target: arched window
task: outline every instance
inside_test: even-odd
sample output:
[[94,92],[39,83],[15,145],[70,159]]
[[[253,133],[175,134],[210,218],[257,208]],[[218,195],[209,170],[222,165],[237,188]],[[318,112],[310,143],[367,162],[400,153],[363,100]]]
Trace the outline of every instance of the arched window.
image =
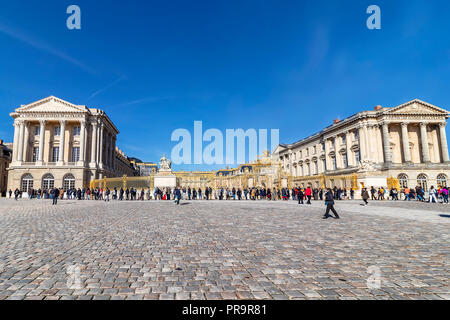
[[42,188],[45,189],[50,189],[54,188],[54,179],[53,175],[49,174],[47,174],[43,176],[42,181]]
[[444,174],[439,174],[437,177],[437,186],[440,187],[446,187],[448,186],[447,181],[447,176]]
[[424,174],[419,174],[417,178],[417,184],[424,189],[425,192],[429,191],[428,190],[428,179],[426,175]]
[[30,174],[26,174],[22,177],[21,182],[21,191],[23,192],[27,192],[31,189],[33,188],[33,182],[34,180],[32,175]]
[[63,187],[66,192],[69,189],[75,188],[75,178],[72,174],[68,174],[64,176],[63,181]]
[[398,176],[399,184],[400,188],[407,188],[408,186],[408,176],[405,174],[399,174]]

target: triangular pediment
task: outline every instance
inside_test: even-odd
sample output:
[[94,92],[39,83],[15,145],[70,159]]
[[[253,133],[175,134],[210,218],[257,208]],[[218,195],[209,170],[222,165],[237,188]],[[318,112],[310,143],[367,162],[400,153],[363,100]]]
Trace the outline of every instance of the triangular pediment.
[[443,109],[433,105],[425,102],[418,99],[416,99],[406,103],[393,108],[388,109],[382,113],[394,115],[397,114],[406,114],[410,115],[413,114],[422,115],[426,114],[443,115],[447,115],[450,113]]
[[34,102],[30,104],[21,106],[20,108],[16,109],[16,112],[59,112],[63,113],[67,112],[74,113],[72,112],[81,113],[90,112],[86,106],[78,106],[53,96],[51,96],[44,99]]
[[287,147],[283,145],[278,145],[272,153],[273,154],[277,154],[287,149]]

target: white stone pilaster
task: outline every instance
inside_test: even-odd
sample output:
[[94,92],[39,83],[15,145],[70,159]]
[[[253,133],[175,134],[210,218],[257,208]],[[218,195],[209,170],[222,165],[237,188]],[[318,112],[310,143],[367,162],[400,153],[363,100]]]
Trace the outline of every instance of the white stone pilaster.
[[442,153],[442,158],[444,163],[446,163],[450,162],[449,158],[449,154],[447,140],[446,131],[445,126],[446,128],[446,123],[444,122],[440,123],[439,122],[440,134],[440,141]]
[[410,143],[409,139],[408,130],[408,123],[401,123],[402,131],[402,142],[403,146],[404,160],[406,163],[410,163],[411,161]]
[[384,162],[387,164],[391,164],[392,162],[392,152],[390,143],[389,130],[388,123],[383,121],[382,126],[384,154]]
[[19,145],[18,147],[19,141],[20,129],[20,125],[19,123],[15,121],[13,124],[14,128],[14,135],[13,148],[13,152],[12,161],[15,162],[17,161],[18,157],[18,151]]
[[46,121],[44,120],[40,120],[40,128],[39,145],[38,164],[42,165],[43,163],[43,156],[45,140],[45,127]]
[[18,161],[21,162],[23,161],[24,147],[25,129],[25,121],[21,120],[19,123],[19,135],[18,154]]
[[424,163],[430,162],[429,144],[428,140],[427,127],[427,123],[423,122],[421,123],[420,124],[421,135],[422,153],[422,158]]
[[65,151],[65,134],[66,124],[66,120],[61,120],[60,123],[60,139],[59,148],[58,165],[64,165],[65,161],[64,157]]
[[86,161],[86,122],[87,121],[83,120],[81,121],[80,122],[80,155],[79,164],[83,166],[85,165]]
[[98,126],[97,122],[93,122],[92,125],[92,136],[91,143],[92,141],[91,148],[91,161],[90,166],[92,167],[96,167],[97,163],[97,142],[98,138],[97,131]]

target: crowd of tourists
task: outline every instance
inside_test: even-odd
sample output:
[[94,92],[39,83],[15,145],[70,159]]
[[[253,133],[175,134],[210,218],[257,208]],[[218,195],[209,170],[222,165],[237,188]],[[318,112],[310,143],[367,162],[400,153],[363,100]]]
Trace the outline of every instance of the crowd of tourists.
[[[310,204],[312,200],[324,200],[327,189],[306,187],[280,188],[220,188],[214,189],[210,187],[202,188],[183,187],[179,188],[160,188],[156,187],[152,190],[148,188],[111,188],[71,188],[66,190],[62,188],[42,189],[31,189],[26,193],[29,199],[52,199],[101,200],[105,201],[116,200],[174,200],[178,194],[180,200],[285,200],[294,200],[302,204]],[[363,188],[360,195],[366,205],[369,200],[381,201],[386,200],[420,201],[424,202],[443,203],[449,204],[449,187],[437,187],[431,186],[427,192],[420,186],[413,188],[393,189],[383,188]],[[335,187],[330,189],[334,200],[355,200],[355,193],[353,189],[340,188]],[[9,190],[9,198],[22,198],[22,192],[17,188],[15,191]]]

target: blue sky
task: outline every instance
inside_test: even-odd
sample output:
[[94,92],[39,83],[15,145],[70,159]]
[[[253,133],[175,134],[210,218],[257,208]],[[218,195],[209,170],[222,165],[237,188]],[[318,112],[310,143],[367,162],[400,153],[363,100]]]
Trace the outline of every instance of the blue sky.
[[[247,1],[243,0],[147,1],[83,1],[0,1],[0,139],[12,142],[13,128],[9,113],[16,107],[53,95],[74,103],[104,109],[119,129],[118,145],[128,155],[155,162],[165,153],[169,156],[176,143],[170,141],[171,132],[179,127],[193,130],[194,120],[202,120],[204,129],[251,128],[280,129],[280,142],[291,143],[320,130],[338,117],[344,118],[364,109],[371,109],[376,105],[390,107],[418,98],[450,110],[450,1],[361,1],[351,0],[329,1]],[[66,26],[66,8],[73,3],[80,6],[82,14],[82,30],[68,30]],[[381,7],[382,30],[366,29],[366,9],[371,3]],[[214,169],[221,166],[193,166],[181,165],[174,169]]]

